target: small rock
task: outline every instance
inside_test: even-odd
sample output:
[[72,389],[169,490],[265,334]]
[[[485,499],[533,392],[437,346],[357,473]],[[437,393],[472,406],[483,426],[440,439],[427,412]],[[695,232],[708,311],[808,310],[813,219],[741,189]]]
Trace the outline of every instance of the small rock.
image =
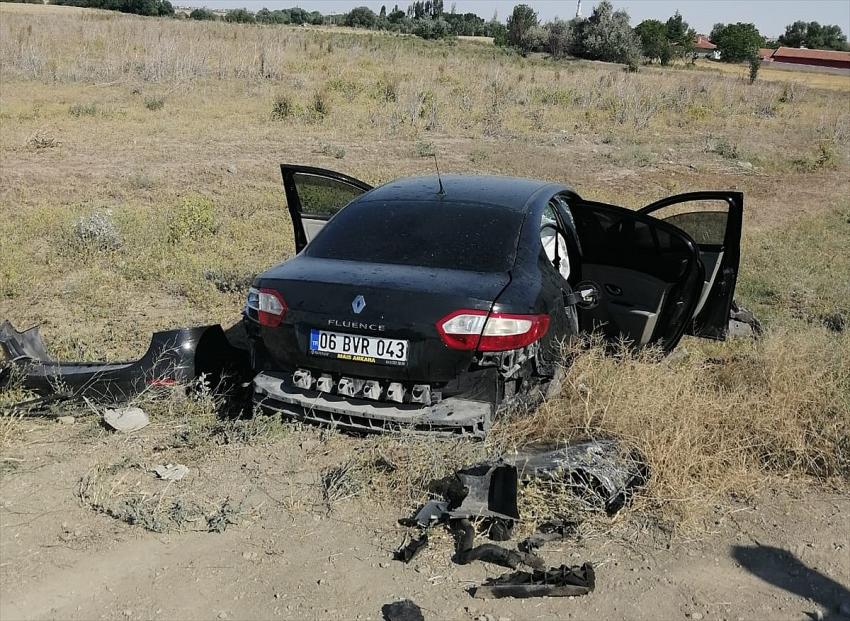
[[167,464],[163,465],[158,465],[153,468],[153,472],[155,472],[160,479],[172,481],[179,481],[189,472],[189,468],[187,466],[180,464]]
[[306,452],[310,452],[316,448],[321,444],[316,440],[311,439],[307,439],[300,442],[299,447]]
[[699,621],[703,618],[703,614],[698,612],[694,612],[687,615],[686,616],[691,619],[695,621]]
[[57,423],[64,424],[74,424],[75,422],[75,417],[73,416],[60,416],[56,418]]
[[228,173],[232,174],[236,174],[237,172],[237,168],[235,164],[229,164],[226,169]]
[[753,165],[751,162],[745,161],[739,161],[738,160],[737,165],[741,168],[749,170],[753,169]]
[[814,617],[816,621],[823,621],[824,617],[824,616],[823,612],[819,609],[818,609],[814,611]]
[[150,421],[147,415],[141,408],[135,407],[124,407],[115,409],[108,409],[104,411],[103,418],[105,423],[117,431],[125,433],[136,431],[147,426]]
[[390,567],[391,564],[387,562],[380,562],[379,565],[380,568],[386,568]]
[[222,611],[217,614],[218,618],[221,619],[226,620],[228,617],[227,613],[223,611]]

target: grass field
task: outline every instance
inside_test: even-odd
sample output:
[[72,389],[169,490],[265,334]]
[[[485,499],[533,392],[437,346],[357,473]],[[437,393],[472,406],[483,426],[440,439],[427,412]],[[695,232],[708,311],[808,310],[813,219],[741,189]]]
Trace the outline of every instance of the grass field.
[[236,321],[250,276],[293,254],[293,242],[277,167],[282,162],[322,165],[376,184],[403,175],[431,173],[435,152],[443,172],[510,174],[569,182],[585,197],[635,208],[672,193],[700,189],[738,189],[745,193],[745,234],[738,300],[761,316],[768,332],[760,342],[705,343],[685,339],[686,355],[674,364],[637,357],[618,362],[593,350],[579,357],[564,395],[530,417],[500,424],[488,449],[536,440],[611,433],[644,451],[655,474],[648,496],[653,507],[678,519],[711,506],[730,491],[746,492],[770,476],[808,477],[843,486],[850,471],[850,334],[844,327],[850,319],[850,93],[846,78],[763,70],[756,84],[716,71],[650,68],[631,75],[616,65],[523,58],[480,43],[424,41],[411,37],[144,18],[94,11],[2,4],[0,10],[0,316],[23,328],[39,322],[54,353],[65,358],[119,358],[139,355],[152,331],[179,325]]

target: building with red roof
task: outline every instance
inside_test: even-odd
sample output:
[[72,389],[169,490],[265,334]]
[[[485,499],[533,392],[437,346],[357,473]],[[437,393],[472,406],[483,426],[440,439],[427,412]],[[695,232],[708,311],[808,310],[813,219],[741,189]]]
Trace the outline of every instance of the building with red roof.
[[780,47],[773,52],[770,58],[773,62],[826,67],[850,70],[850,52],[837,51],[833,50],[819,50],[802,48]]

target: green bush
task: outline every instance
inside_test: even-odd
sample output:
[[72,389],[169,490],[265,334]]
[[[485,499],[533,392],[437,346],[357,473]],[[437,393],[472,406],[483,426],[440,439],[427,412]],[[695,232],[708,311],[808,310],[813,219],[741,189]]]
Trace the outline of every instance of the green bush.
[[196,240],[217,233],[218,227],[215,216],[215,209],[211,200],[201,196],[188,197],[171,213],[168,223],[168,239],[172,244],[187,240]]
[[98,109],[97,105],[93,103],[87,104],[82,104],[78,103],[70,106],[69,109],[69,114],[74,117],[78,118],[84,116],[96,116],[98,113]]
[[311,109],[320,117],[326,116],[330,113],[331,107],[329,94],[323,90],[317,90],[314,94],[311,104]]
[[290,97],[285,94],[280,94],[276,96],[272,106],[272,119],[277,120],[283,120],[290,116],[294,110],[294,105]]
[[163,98],[159,97],[145,97],[144,101],[144,105],[148,110],[153,111],[157,111],[163,108],[165,102]]

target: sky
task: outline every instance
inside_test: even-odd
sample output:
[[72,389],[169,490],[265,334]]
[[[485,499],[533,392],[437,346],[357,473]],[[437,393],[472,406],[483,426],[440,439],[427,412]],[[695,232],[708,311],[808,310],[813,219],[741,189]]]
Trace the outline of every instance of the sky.
[[[716,22],[753,22],[763,35],[773,37],[783,33],[786,25],[798,20],[817,21],[823,24],[838,24],[846,35],[850,32],[850,0],[612,0],[616,9],[624,9],[629,13],[633,26],[645,19],[655,18],[664,21],[678,9],[686,21],[699,32],[708,33]],[[377,13],[383,3],[389,11],[396,2],[404,11],[411,0],[379,0],[171,0],[175,6],[204,6],[216,9],[244,7],[254,11],[264,8],[277,9],[298,6],[309,11],[317,10],[325,14],[347,12],[356,6],[368,6]],[[503,22],[516,4],[524,3],[533,7],[543,22],[555,17],[570,18],[575,15],[577,0],[444,0],[445,10],[449,11],[453,3],[459,13],[473,12],[489,20],[496,11]],[[588,16],[598,1],[582,0],[582,15]]]

